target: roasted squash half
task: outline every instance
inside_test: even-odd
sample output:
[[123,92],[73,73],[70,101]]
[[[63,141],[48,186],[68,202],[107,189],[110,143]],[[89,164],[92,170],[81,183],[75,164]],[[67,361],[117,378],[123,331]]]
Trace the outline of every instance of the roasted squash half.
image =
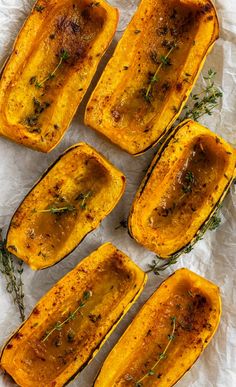
[[117,386],[144,387],[148,386],[169,387],[174,385],[196,361],[215,333],[219,324],[221,313],[221,301],[218,287],[196,274],[186,269],[181,269],[176,272],[163,283],[146,303],[108,356],[101,370],[95,383],[95,387],[112,387]]
[[6,344],[1,355],[1,367],[11,375],[17,384],[23,387],[59,387],[64,385],[77,375],[93,358],[110,335],[118,323],[138,297],[146,282],[146,274],[140,269],[123,253],[108,242],[82,261],[77,267],[58,282],[39,302],[33,310],[30,316],[26,321]]
[[81,143],[70,147],[45,173],[41,179],[28,194],[15,213],[10,224],[7,236],[7,249],[25,262],[34,270],[46,268],[56,263],[69,254],[83,239],[87,234],[96,228],[99,224],[114,208],[124,192],[125,184],[125,176],[89,145]]
[[142,0],[141,4],[118,45],[88,103],[85,118],[85,123],[100,132],[129,153],[136,155],[143,152],[160,140],[171,129],[172,125],[181,112],[202,67],[207,55],[218,36],[219,30],[216,12],[210,0]]
[[96,2],[89,0],[38,0],[18,37],[9,60],[1,77],[0,84],[0,134],[21,144],[42,152],[49,152],[58,144],[68,127],[91,81],[100,60],[107,48],[116,30],[118,18],[118,11],[103,0]]
[[195,122],[188,120],[178,126],[165,142],[156,155],[136,195],[129,218],[129,230],[131,235],[141,244],[155,253],[162,258],[168,258],[179,255],[183,252],[188,251],[207,229],[230,187],[234,177],[236,160],[236,154],[233,148],[221,138],[206,128]]

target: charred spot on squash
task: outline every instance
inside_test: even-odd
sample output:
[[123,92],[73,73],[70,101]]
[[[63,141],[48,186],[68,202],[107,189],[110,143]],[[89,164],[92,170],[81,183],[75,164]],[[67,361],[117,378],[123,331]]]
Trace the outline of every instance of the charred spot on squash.
[[40,311],[36,308],[35,308],[32,313],[35,315],[39,315],[40,313]]
[[22,339],[23,335],[19,332],[16,332],[13,337],[14,337],[14,339],[18,340]]

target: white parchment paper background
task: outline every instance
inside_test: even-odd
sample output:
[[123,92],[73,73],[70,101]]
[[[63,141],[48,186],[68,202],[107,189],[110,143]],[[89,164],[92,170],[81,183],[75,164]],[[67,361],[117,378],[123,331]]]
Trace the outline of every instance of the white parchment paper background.
[[[125,173],[128,181],[126,193],[118,206],[102,223],[101,227],[86,238],[72,255],[52,268],[41,272],[33,272],[27,267],[24,272],[26,313],[28,315],[36,302],[54,283],[75,266],[80,260],[104,242],[111,241],[125,252],[144,269],[154,256],[132,240],[124,229],[115,229],[121,220],[127,217],[135,192],[154,153],[153,149],[139,158],[133,158],[109,143],[91,130],[83,126],[84,107],[92,88],[79,109],[68,132],[59,146],[48,155],[38,153],[0,138],[0,227],[3,227],[5,233],[11,217],[20,202],[45,169],[69,146],[79,141],[85,141],[92,145]],[[232,187],[230,195],[226,198],[223,210],[223,222],[217,231],[212,233],[208,232],[204,240],[199,242],[192,253],[183,257],[175,267],[185,266],[213,281],[220,286],[223,300],[223,313],[220,327],[216,336],[205,352],[192,369],[178,384],[179,387],[236,387],[236,218],[236,196],[235,187]],[[217,71],[217,83],[223,87],[224,97],[220,110],[215,112],[213,116],[201,121],[236,146],[236,0],[217,0],[216,4],[220,18],[221,36],[207,62],[203,72],[211,67]],[[29,0],[0,0],[0,66],[9,54],[14,40],[23,22],[30,11],[33,1]],[[160,277],[150,276],[148,284],[138,302],[132,309],[94,360],[72,384],[73,386],[90,387],[95,376],[105,357],[140,307],[151,293],[174,269],[170,268]],[[5,291],[5,281],[0,276],[0,347],[19,324],[17,309],[12,304],[10,297]],[[121,15],[119,31],[122,31],[136,8],[138,0],[109,0],[120,9]],[[94,85],[117,41],[117,36],[99,70],[93,85]],[[14,386],[7,377],[0,374],[0,386]]]

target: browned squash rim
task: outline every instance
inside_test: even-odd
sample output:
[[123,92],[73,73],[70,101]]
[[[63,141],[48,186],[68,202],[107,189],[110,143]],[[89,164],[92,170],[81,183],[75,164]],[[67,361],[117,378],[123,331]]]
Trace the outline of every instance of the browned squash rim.
[[[31,193],[34,189],[53,168],[61,159],[63,157],[72,150],[79,147],[84,145],[88,146],[100,156],[106,160],[110,165],[111,163],[104,156],[93,147],[92,146],[88,144],[83,142],[79,142],[79,143],[73,145],[66,149],[43,173],[40,177],[34,184],[30,190],[27,194],[22,200],[17,207],[14,213],[11,218],[7,232],[6,237],[6,241],[8,240],[8,236],[11,226],[12,221],[16,213],[21,206],[25,200]],[[86,237],[96,229],[99,228],[100,225],[103,220],[102,218],[101,220],[95,229],[93,229],[86,234],[84,236],[76,246],[67,254],[58,261],[57,260],[54,264],[50,264],[50,266],[46,266],[42,268],[40,268],[40,271],[45,270],[56,265],[57,264],[62,261],[75,251],[77,247],[81,244]],[[110,212],[114,209],[118,202],[121,198],[122,197],[125,190],[126,184],[126,178],[123,172],[121,178],[123,182],[123,188],[121,192],[118,200],[111,210],[106,216],[108,216]],[[19,257],[16,258],[20,259]]]
[[[214,14],[214,30],[210,41],[203,54],[201,63],[199,67],[194,70],[196,71],[192,73],[193,77],[192,83],[186,93],[182,101],[183,102],[179,101],[179,105],[176,109],[176,113],[166,127],[164,127],[160,136],[147,146],[140,151],[134,153],[126,147],[116,141],[113,141],[112,136],[108,137],[107,133],[103,132],[99,128],[95,127],[97,125],[90,124],[90,117],[89,119],[90,112],[87,119],[87,112],[91,102],[94,95],[99,99],[99,95],[95,94],[98,87],[100,87],[100,83],[101,77],[92,93],[87,104],[85,112],[85,124],[94,130],[102,136],[108,141],[113,144],[114,144],[130,154],[135,157],[143,154],[155,146],[161,143],[173,130],[173,125],[180,115],[199,76],[201,72],[207,56],[211,51],[216,41],[220,35],[220,25],[216,7],[212,0],[205,0],[205,4],[210,4],[213,10]],[[110,59],[113,59],[116,54],[116,50]],[[110,64],[108,62],[104,70],[106,72],[106,67]],[[137,8],[135,15],[138,11]]]
[[[161,287],[164,287],[167,281],[168,281],[177,274],[183,273],[183,275],[188,273],[199,278],[213,286],[218,290],[218,305],[219,307],[217,311],[217,315],[218,317],[214,328],[211,333],[211,335],[207,342],[203,344],[201,351],[189,368],[185,370],[185,372],[170,386],[172,387],[176,385],[185,375],[188,371],[189,372],[201,356],[206,348],[212,340],[219,327],[220,322],[222,313],[222,302],[220,288],[215,283],[199,274],[187,268],[183,267],[171,273],[168,277],[161,281],[161,282],[148,298],[141,306],[138,311],[134,316],[129,324],[118,340],[108,353],[98,371],[95,377],[93,382],[92,387],[96,387],[96,382],[102,371],[104,365],[111,353],[121,340],[126,333],[131,327],[134,321],[134,320],[138,319],[142,311],[155,295]],[[159,299],[160,303],[163,300]]]
[[[167,259],[177,258],[183,254],[189,252],[200,238],[204,235],[208,228],[211,222],[212,218],[218,211],[223,201],[228,193],[231,186],[234,180],[236,172],[236,164],[235,167],[235,174],[229,179],[224,191],[219,199],[215,204],[207,218],[203,220],[198,230],[193,237],[191,241],[185,244],[184,246],[177,250],[167,257],[164,257],[157,255],[158,259],[169,260]],[[194,121],[191,119],[186,119],[173,129],[172,130],[155,155],[153,160],[150,165],[146,174],[135,196],[134,201],[139,198],[142,194],[151,176],[165,149],[169,144],[172,139],[179,130],[184,126]],[[132,218],[134,202],[133,202],[130,213],[128,219],[128,232],[131,238],[136,240],[132,233],[132,225],[131,218]]]

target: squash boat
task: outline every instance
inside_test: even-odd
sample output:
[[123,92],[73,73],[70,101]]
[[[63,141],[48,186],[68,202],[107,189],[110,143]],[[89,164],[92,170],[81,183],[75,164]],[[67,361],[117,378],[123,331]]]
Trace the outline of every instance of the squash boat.
[[146,274],[133,263],[129,258],[110,243],[106,243],[82,261],[77,267],[63,278],[41,299],[33,310],[30,316],[6,344],[1,355],[1,367],[12,376],[16,383],[23,387],[58,387],[63,386],[76,376],[93,358],[142,291],[146,281]]
[[93,93],[87,106],[85,117],[85,123],[107,137],[113,142],[131,154],[137,155],[145,151],[159,141],[168,132],[179,115],[192,89],[207,56],[219,34],[219,27],[215,9],[210,0],[142,0],[136,13],[119,43],[112,58],[105,69],[98,84]]
[[25,198],[15,213],[10,224],[7,236],[7,249],[25,262],[34,270],[46,268],[56,263],[68,255],[83,239],[88,233],[97,228],[99,224],[114,208],[124,192],[125,184],[125,176],[91,147],[81,142],[69,148],[46,172]]
[[196,274],[186,269],[179,269],[163,283],[146,303],[108,356],[99,374],[94,386],[99,387],[127,386],[134,387],[171,387],[189,370],[198,358],[216,332],[221,317],[221,301],[218,287]]
[[156,155],[135,197],[129,218],[129,230],[132,237],[138,242],[155,253],[161,258],[176,257],[184,252],[188,252],[194,244],[212,224],[216,212],[229,189],[235,175],[236,154],[235,150],[221,138],[206,128],[195,122],[188,120],[178,126],[165,142]]
[[115,33],[118,19],[118,11],[103,0],[96,2],[89,0],[39,0],[34,7],[31,14],[27,20],[16,41],[12,54],[5,67],[0,80],[0,134],[18,143],[42,152],[49,152],[58,144],[68,127],[91,81],[100,60],[107,48]]

